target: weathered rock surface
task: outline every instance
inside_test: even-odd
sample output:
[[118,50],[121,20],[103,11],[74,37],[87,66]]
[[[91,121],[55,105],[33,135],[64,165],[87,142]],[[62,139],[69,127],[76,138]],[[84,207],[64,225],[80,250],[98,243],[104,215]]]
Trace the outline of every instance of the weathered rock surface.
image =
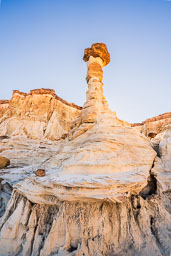
[[0,119],[2,117],[8,108],[9,106],[9,101],[7,100],[0,100]]
[[[79,114],[81,108],[72,103],[68,103],[60,98],[55,94],[54,90],[46,89],[39,89],[35,90],[31,90],[28,94],[17,91],[17,90],[13,92],[13,95],[9,103],[8,107],[5,108],[5,111],[1,111],[2,107],[0,109],[1,114],[0,123],[0,135],[15,136],[21,136],[25,135],[26,137],[34,139],[38,139],[47,138],[52,140],[56,140],[60,138],[69,131],[72,123],[76,118]],[[0,104],[2,106],[5,104]]]
[[[132,195],[120,203],[113,202],[107,199],[87,200],[80,198],[74,201],[62,200],[58,200],[58,193],[53,194],[49,187],[43,184],[43,177],[38,179],[39,188],[34,195],[38,192],[43,200],[39,199],[39,203],[33,203],[32,200],[27,200],[18,189],[15,189],[9,203],[5,214],[1,220],[1,225],[0,245],[1,251],[0,255],[15,255],[18,251],[18,255],[84,255],[88,256],[95,255],[99,256],[104,255],[133,255],[150,256],[163,255],[170,256],[171,214],[171,209],[170,205],[171,195],[168,189],[158,195],[157,191],[153,191],[153,195],[144,197],[137,195]],[[19,151],[24,161],[24,153],[22,149],[25,147],[25,152],[28,163],[37,162],[37,166],[28,166],[18,169],[11,175],[20,174],[20,179],[24,178],[19,171],[23,169],[22,173],[26,177],[36,169],[41,160],[45,160],[44,166],[49,166],[48,161],[49,156],[54,157],[55,152],[60,152],[57,142],[55,150],[51,141],[51,145],[44,143],[38,144],[38,141],[33,141],[32,146],[29,151],[31,140],[22,144],[18,142],[16,149],[17,149],[13,164],[20,163],[20,158],[15,159]],[[70,195],[80,193],[78,185],[78,176],[75,182],[75,190],[72,186],[76,177],[70,175],[66,189],[63,194],[63,197],[67,190]],[[90,176],[84,177],[80,183],[80,187],[85,187],[85,195],[87,191],[84,183],[89,181],[89,187],[95,186],[95,179]],[[4,147],[8,147],[10,140],[5,138]],[[4,174],[4,178],[10,180],[9,174]],[[55,168],[46,175],[52,176],[52,171],[56,172]],[[63,185],[66,180],[63,175],[63,179],[60,185]],[[30,190],[35,189],[37,184],[34,184]],[[101,177],[101,183],[104,183],[104,177]],[[56,185],[55,183],[52,186],[55,192]],[[163,144],[162,137],[158,140]],[[40,182],[42,185],[42,190],[40,187]],[[51,147],[53,151],[49,152]],[[10,150],[12,155],[12,149],[8,149]],[[24,182],[31,181],[29,179]],[[51,180],[48,185],[53,181]]]
[[[7,138],[2,140],[6,156],[11,158],[11,165],[24,161],[24,153],[28,162],[28,166],[23,166],[23,177],[19,176],[21,181],[15,177],[14,188],[12,195],[5,212],[0,221],[0,255],[44,256],[57,255],[88,256],[124,256],[129,255],[150,256],[170,256],[171,248],[170,240],[171,236],[171,197],[170,188],[162,174],[163,166],[154,160],[159,158],[167,169],[167,177],[170,177],[170,132],[167,131],[155,141],[151,141],[137,130],[125,122],[118,119],[115,113],[110,110],[103,94],[102,74],[101,70],[105,62],[103,58],[103,45],[98,44],[98,52],[92,46],[92,50],[88,51],[86,60],[88,69],[87,77],[88,85],[87,98],[83,108],[73,123],[67,135],[57,142],[41,141],[33,141],[32,146],[26,138],[22,143],[16,140],[16,146],[11,150],[9,146],[11,139]],[[34,171],[40,168],[46,169],[46,177],[36,177]],[[12,173],[4,173],[1,178],[12,181]],[[14,165],[16,171],[22,171]],[[10,145],[14,144],[14,137]]]
[[[53,173],[53,167],[51,167],[47,163],[49,159],[54,157],[58,152],[61,146],[61,142],[59,146],[59,141],[42,140],[44,141],[30,139],[23,137],[17,137],[14,136],[10,137],[0,137],[0,147],[1,151],[0,156],[4,155],[10,159],[10,166],[0,170],[0,177],[3,181],[2,182],[4,187],[10,186],[11,190],[3,190],[0,194],[0,201],[4,201],[4,197],[6,204],[10,198],[9,194],[12,192],[12,187],[17,183],[32,175],[35,176],[34,172],[38,169],[42,168],[47,169],[46,173],[49,174],[49,171]],[[0,208],[0,214],[2,215],[5,209],[4,202]]]
[[147,136],[151,138],[154,138],[157,134],[162,132],[165,128],[166,127],[170,124],[171,124],[171,112],[169,112],[161,115],[159,115],[155,117],[147,119],[141,123],[135,123],[130,125],[133,127],[137,127],[139,130],[141,132]]

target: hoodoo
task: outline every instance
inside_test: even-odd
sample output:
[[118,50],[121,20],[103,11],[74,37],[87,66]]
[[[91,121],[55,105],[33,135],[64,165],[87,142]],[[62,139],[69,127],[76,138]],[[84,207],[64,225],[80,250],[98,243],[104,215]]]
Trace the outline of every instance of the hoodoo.
[[[150,174],[157,154],[151,146],[149,139],[125,122],[118,119],[115,113],[111,111],[103,94],[103,72],[102,68],[110,62],[110,55],[104,43],[96,43],[89,48],[85,49],[83,59],[87,64],[87,74],[86,78],[88,85],[85,103],[64,140],[59,141],[58,152],[48,159],[43,167],[47,170],[46,175],[41,177],[33,176],[26,179],[16,185],[0,224],[1,231],[0,235],[1,255],[45,256],[56,255],[90,256],[119,255],[169,255],[169,226],[170,216],[168,211],[162,204],[161,198],[153,200],[153,194],[157,196],[157,179]],[[167,231],[164,235],[162,232],[164,227]]]

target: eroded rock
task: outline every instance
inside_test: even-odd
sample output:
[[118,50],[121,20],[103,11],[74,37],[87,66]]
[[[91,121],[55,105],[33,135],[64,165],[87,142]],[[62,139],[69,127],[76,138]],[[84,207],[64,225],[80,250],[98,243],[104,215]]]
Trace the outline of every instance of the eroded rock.
[[[32,139],[41,139],[48,138],[46,139],[56,140],[62,137],[62,135],[68,133],[71,125],[74,120],[79,116],[81,107],[77,106],[73,103],[69,103],[65,101],[56,95],[54,90],[48,89],[38,89],[34,90],[31,90],[30,93],[24,93],[17,90],[13,90],[13,95],[7,106],[5,111],[0,116],[0,132],[1,136],[25,136]],[[3,106],[6,104],[0,104],[0,109]]]
[[1,230],[0,236],[1,250],[0,255],[2,256],[19,254],[24,256],[29,255],[38,255],[42,256],[59,255],[70,255],[79,256],[81,255],[90,256],[120,255],[125,256],[129,255],[142,256],[168,256],[171,250],[170,239],[171,217],[164,202],[171,199],[168,194],[163,195],[161,199],[154,197],[149,200],[145,200],[139,196],[133,196],[125,200],[122,204],[117,203],[100,201],[93,202],[72,202],[53,200],[52,205],[40,204],[33,204],[15,190],[9,203],[5,214],[1,220],[0,226]]

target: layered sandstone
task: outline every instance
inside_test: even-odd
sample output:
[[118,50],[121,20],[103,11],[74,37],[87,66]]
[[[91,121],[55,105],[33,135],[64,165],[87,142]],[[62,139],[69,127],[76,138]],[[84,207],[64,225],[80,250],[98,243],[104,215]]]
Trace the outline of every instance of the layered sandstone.
[[[74,201],[63,200],[63,201],[58,200],[57,193],[52,194],[44,180],[43,190],[39,187],[36,193],[47,193],[42,200],[46,200],[46,205],[41,199],[41,204],[26,200],[26,197],[21,195],[17,188],[14,192],[9,203],[5,214],[1,220],[1,226],[0,255],[12,255],[17,252],[23,255],[42,255],[47,256],[52,254],[59,255],[83,255],[83,252],[86,256],[93,255],[101,256],[104,255],[139,255],[144,256],[169,255],[170,249],[170,244],[169,231],[171,220],[171,214],[169,200],[171,199],[169,191],[165,187],[162,194],[161,188],[159,197],[155,188],[148,193],[153,195],[133,195],[124,200],[122,203],[116,203],[111,200],[105,199],[89,200],[81,199]],[[52,161],[50,167],[48,161],[49,158],[54,159],[56,153],[60,152],[61,147],[58,142],[46,142],[39,144],[38,141],[16,141],[14,137],[12,142],[10,139],[3,139],[3,147],[8,149],[8,154],[13,156],[12,164],[13,168],[8,172],[3,175],[4,179],[12,180],[16,183],[17,181],[26,177],[32,173],[32,180],[34,171],[38,168],[42,167],[47,169],[46,178],[54,172],[56,173],[55,164],[55,160],[52,171]],[[91,175],[83,178],[78,188],[78,175],[72,178],[77,180],[75,188],[74,192],[71,182],[67,184],[66,191],[70,192],[70,197],[74,193],[79,195],[80,188],[86,186],[83,184],[89,180],[89,187],[95,185],[95,181]],[[3,211],[7,201],[9,200],[9,184],[6,182],[2,184],[1,200],[2,204],[1,209]],[[156,143],[167,146],[167,152],[171,152],[163,134]],[[156,175],[157,181],[157,190],[160,188],[158,179],[160,175]],[[101,183],[106,181],[101,176]],[[56,186],[54,182],[53,187],[55,193]],[[61,182],[62,186],[64,182],[64,176]],[[27,165],[23,159],[27,158]],[[103,191],[99,189],[98,194]],[[14,147],[17,152],[14,154]],[[42,177],[37,179],[46,179]],[[14,146],[13,150],[10,145]],[[41,180],[37,180],[39,184]],[[85,195],[87,191],[85,188]]]
[[0,100],[0,119],[2,117],[7,110],[9,106],[9,101],[7,100]]
[[165,128],[166,127],[170,124],[171,124],[171,112],[167,112],[169,113],[165,113],[152,118],[147,119],[141,123],[135,123],[130,125],[133,127],[137,127],[139,130],[141,132],[147,136],[151,138],[154,138],[157,134],[162,132]]
[[[171,171],[169,159],[170,153],[170,133],[163,134],[158,141],[153,142],[153,150],[151,141],[136,129],[131,127],[125,122],[118,119],[115,113],[110,110],[103,94],[102,74],[101,69],[109,62],[104,57],[104,50],[108,57],[107,47],[99,43],[85,52],[84,59],[87,64],[88,70],[87,75],[88,87],[85,104],[73,123],[69,132],[65,139],[57,142],[43,142],[39,147],[37,142],[33,145],[22,143],[15,147],[15,157],[11,163],[20,162],[25,152],[29,159],[28,166],[24,167],[23,173],[27,178],[20,182],[16,182],[12,195],[5,212],[0,221],[0,240],[1,256],[12,255],[51,256],[49,255],[96,256],[115,255],[168,256],[171,250],[170,241],[171,219],[170,202],[171,198],[170,191],[166,178],[170,176]],[[163,166],[157,167],[156,153],[166,166],[167,173],[163,174]],[[46,177],[37,177],[33,172],[38,169],[46,169]],[[11,140],[3,138],[4,148],[9,146]],[[10,149],[6,151],[7,157],[14,155]],[[11,179],[10,175],[5,172],[4,177]],[[162,189],[158,189],[159,184],[163,185]],[[28,152],[30,147],[33,148]]]
[[27,136],[28,138],[37,139],[47,138],[53,140],[59,139],[63,135],[67,133],[70,129],[71,124],[76,118],[79,114],[81,108],[75,105],[76,104],[69,103],[63,100],[56,95],[54,90],[46,89],[39,89],[35,90],[31,90],[28,94],[15,90],[12,97],[6,110],[3,114],[0,120],[0,135],[15,136]]

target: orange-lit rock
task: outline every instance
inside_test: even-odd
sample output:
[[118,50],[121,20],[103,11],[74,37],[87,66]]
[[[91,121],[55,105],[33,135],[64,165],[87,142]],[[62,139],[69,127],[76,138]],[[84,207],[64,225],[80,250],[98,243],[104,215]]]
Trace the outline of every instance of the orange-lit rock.
[[0,120],[0,135],[15,136],[22,136],[24,135],[30,138],[37,139],[47,138],[52,140],[59,139],[63,134],[67,134],[73,121],[79,116],[81,108],[71,103],[71,104],[63,100],[55,94],[54,90],[46,89],[31,90],[28,94],[15,90],[13,93],[13,95]]
[[0,119],[2,117],[7,110],[9,105],[9,101],[7,100],[0,100]]
[[88,62],[90,57],[91,56],[95,58],[99,58],[98,57],[102,60],[103,64],[104,67],[105,65],[109,64],[110,60],[110,55],[105,44],[103,43],[94,43],[96,44],[92,44],[91,48],[87,48],[84,50],[84,54],[83,59],[85,62]]
[[0,169],[7,167],[9,164],[10,166],[10,160],[8,158],[1,156],[0,157]]
[[154,138],[157,134],[161,132],[170,124],[171,124],[171,112],[167,112],[169,113],[166,113],[156,116],[152,118],[147,119],[141,123],[135,123],[130,125],[133,127],[137,127],[138,130],[143,133],[147,136],[151,138]]

